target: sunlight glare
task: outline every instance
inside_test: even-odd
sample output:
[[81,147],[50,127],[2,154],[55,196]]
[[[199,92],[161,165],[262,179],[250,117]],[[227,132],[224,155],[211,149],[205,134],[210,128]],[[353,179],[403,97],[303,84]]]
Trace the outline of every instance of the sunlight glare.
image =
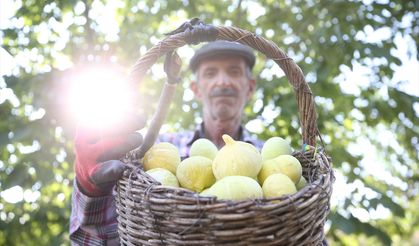
[[90,69],[79,74],[73,77],[71,83],[71,87],[69,97],[69,103],[73,114],[79,123],[91,127],[110,127],[114,125],[118,122],[122,122],[125,114],[131,105],[132,93],[128,88],[128,84],[123,75],[112,70],[106,67],[102,67],[103,68]]

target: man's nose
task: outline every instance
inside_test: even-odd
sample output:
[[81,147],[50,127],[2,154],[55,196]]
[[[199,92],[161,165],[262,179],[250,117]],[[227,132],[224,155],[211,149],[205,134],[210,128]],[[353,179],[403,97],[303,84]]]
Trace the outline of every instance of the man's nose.
[[217,79],[217,84],[221,86],[227,86],[231,84],[231,78],[225,73],[220,73]]

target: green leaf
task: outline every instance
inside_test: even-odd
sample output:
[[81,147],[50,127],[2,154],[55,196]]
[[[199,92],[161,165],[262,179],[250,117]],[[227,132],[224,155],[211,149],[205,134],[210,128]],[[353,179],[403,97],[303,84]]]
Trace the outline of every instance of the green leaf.
[[365,234],[369,236],[373,236],[378,238],[384,245],[391,245],[391,238],[383,231],[375,227],[368,223],[364,223],[359,220],[351,215],[350,215],[348,219],[337,213],[333,213],[329,217],[333,224],[334,229],[338,229],[348,234]]

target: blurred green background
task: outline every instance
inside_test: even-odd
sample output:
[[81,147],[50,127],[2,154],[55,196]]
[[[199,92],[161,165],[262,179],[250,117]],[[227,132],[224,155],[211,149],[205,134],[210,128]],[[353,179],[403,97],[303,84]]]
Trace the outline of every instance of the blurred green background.
[[[419,245],[419,180],[418,169],[419,139],[419,67],[417,50],[419,37],[419,1],[355,0],[351,1],[301,0],[168,1],[88,0],[25,0],[0,0],[1,76],[0,91],[0,245],[69,245],[68,233],[74,157],[72,141],[77,117],[69,108],[67,94],[72,75],[92,64],[111,63],[127,69],[147,50],[164,37],[163,33],[170,31],[192,17],[200,17],[203,21],[216,25],[237,26],[272,40],[290,56],[301,67],[314,94],[318,113],[318,126],[324,140],[326,151],[332,158],[337,178],[332,199],[332,210],[325,228],[330,245]],[[302,146],[298,114],[293,91],[282,71],[262,54],[258,54],[258,62],[255,69],[259,86],[253,100],[245,110],[248,129],[264,139],[274,136],[286,137],[295,149]],[[199,108],[187,86],[192,77],[186,66],[195,46],[188,46],[177,51],[184,61],[184,83],[178,90],[167,121],[162,130],[169,131],[192,128],[200,121]],[[148,102],[156,102],[164,80],[161,61],[155,65],[141,88],[142,97]],[[155,105],[149,105],[144,110],[149,116]]]

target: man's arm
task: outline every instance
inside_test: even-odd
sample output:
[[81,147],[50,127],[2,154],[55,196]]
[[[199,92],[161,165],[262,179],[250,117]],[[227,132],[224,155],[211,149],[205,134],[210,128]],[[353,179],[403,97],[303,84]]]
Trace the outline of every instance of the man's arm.
[[72,196],[72,208],[70,220],[70,238],[73,245],[119,245],[119,238],[117,230],[117,216],[114,196],[111,192],[107,195],[96,197],[90,197],[82,193],[79,188],[75,180]]
[[[117,225],[118,227],[115,199],[115,195],[110,191],[106,195],[94,197],[86,195],[82,192],[75,178],[74,187],[72,194],[72,208],[70,220],[70,238],[72,245],[119,245],[119,236],[117,230]],[[187,132],[183,134],[164,134],[159,136],[158,142],[170,142],[176,145],[184,156],[189,155],[189,149],[187,144],[190,140],[192,136],[192,132]]]
[[[142,136],[138,134],[133,134],[134,131],[143,128],[145,121],[142,117],[138,117],[131,113],[129,109],[123,108],[122,112],[129,112],[125,117],[121,117],[117,123],[111,128],[99,125],[89,128],[82,126],[77,129],[75,141],[76,158],[75,165],[76,177],[72,197],[72,209],[70,225],[70,238],[73,244],[84,245],[115,245],[119,244],[119,239],[117,231],[117,216],[113,190],[115,183],[122,175],[126,165],[119,160],[129,151],[141,145],[143,142]],[[179,81],[178,77],[180,70],[180,59],[176,53],[171,53],[166,59],[164,66],[170,83],[174,83]],[[155,117],[162,117],[163,113]],[[153,125],[159,123],[153,121]]]
[[72,196],[72,209],[70,221],[70,238],[73,245],[119,245],[119,240],[117,229],[117,216],[114,196],[113,192],[116,181],[120,178],[127,166],[119,160],[130,150],[141,144],[142,140],[141,134],[133,133],[132,128],[118,128],[118,133],[94,129],[88,129],[79,127],[76,134],[75,143],[76,160],[75,161],[75,170],[76,176]]

